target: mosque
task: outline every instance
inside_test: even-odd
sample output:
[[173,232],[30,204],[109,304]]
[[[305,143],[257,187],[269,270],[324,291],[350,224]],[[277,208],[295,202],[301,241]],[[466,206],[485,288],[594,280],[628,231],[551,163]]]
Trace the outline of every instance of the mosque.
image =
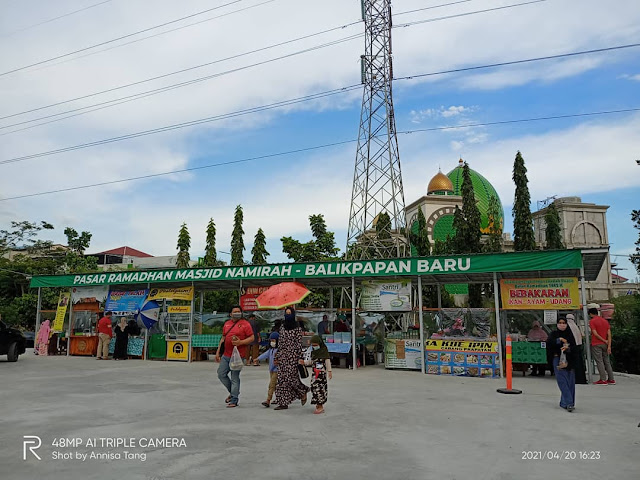
[[[456,206],[462,208],[462,177],[464,162],[461,158],[457,166],[445,175],[440,171],[429,181],[426,195],[409,204],[406,208],[406,216],[409,226],[417,232],[418,213],[421,209],[426,220],[428,236],[432,247],[436,240],[445,241],[448,235],[454,236],[453,219]],[[561,234],[566,248],[609,248],[608,232],[606,214],[609,206],[583,202],[580,197],[564,197],[553,200],[560,216]],[[621,282],[622,277],[612,272],[615,266],[608,255],[595,282],[586,282],[587,298],[593,301],[603,301],[617,296],[639,292],[640,284]],[[497,198],[499,206],[499,223],[502,236],[503,252],[513,251],[513,243],[510,233],[503,232],[504,222],[504,212],[499,195],[490,182],[478,172],[470,168],[470,173],[476,200],[481,216],[481,233],[488,234],[489,220],[488,213],[491,196]],[[532,212],[535,238],[539,248],[545,248],[545,208]],[[464,293],[451,287],[447,286],[449,293]]]

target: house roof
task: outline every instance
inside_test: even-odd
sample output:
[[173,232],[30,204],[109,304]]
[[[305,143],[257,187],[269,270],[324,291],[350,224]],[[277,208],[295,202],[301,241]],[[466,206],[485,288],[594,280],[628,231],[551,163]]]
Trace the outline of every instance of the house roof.
[[619,281],[620,283],[624,283],[624,282],[628,281],[628,278],[623,277],[619,275],[612,273],[612,279]]
[[93,255],[103,255],[101,254],[110,255],[115,255],[135,257],[142,258],[152,257],[153,256],[128,246],[123,246],[117,248],[97,253]]

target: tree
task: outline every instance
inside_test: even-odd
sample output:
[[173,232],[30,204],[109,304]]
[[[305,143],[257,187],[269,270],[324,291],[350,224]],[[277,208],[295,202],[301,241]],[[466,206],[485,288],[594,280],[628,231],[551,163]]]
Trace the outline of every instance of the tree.
[[428,236],[426,219],[421,207],[418,211],[417,228],[417,233],[414,233],[410,227],[408,236],[411,245],[415,250],[418,256],[429,256],[431,252],[431,245]]
[[391,234],[392,224],[390,216],[387,212],[383,212],[378,215],[378,219],[375,226],[376,234],[379,240],[387,240],[391,238]]
[[550,204],[545,215],[546,230],[545,233],[545,238],[546,244],[545,249],[550,250],[555,250],[564,249],[564,245],[562,241],[560,222],[559,214],[554,202]]
[[177,257],[176,268],[188,268],[190,260],[189,250],[191,245],[190,236],[186,223],[183,223],[180,229],[178,239],[177,245],[178,253]]
[[254,243],[253,247],[251,251],[252,255],[252,264],[256,265],[259,264],[267,264],[266,257],[270,255],[266,248],[266,239],[263,231],[260,227],[254,238]]
[[70,227],[64,229],[64,233],[67,238],[67,242],[68,246],[73,252],[83,255],[86,249],[89,247],[92,234],[88,232],[84,231],[80,234],[74,229]]
[[493,252],[502,252],[502,226],[500,223],[500,207],[498,199],[492,195],[489,200],[487,215],[488,217],[488,239],[484,246],[484,251],[488,253]]
[[475,196],[474,188],[472,182],[468,164],[465,162],[463,168],[463,178],[461,190],[462,196],[462,212],[466,226],[464,230],[464,250],[459,253],[479,253],[481,250],[481,217]]
[[527,171],[522,154],[518,151],[514,161],[513,174],[513,180],[515,184],[515,194],[512,214],[514,218],[514,247],[515,251],[531,251],[536,249],[532,217],[530,209],[530,195],[528,187]]
[[335,245],[334,233],[327,230],[326,223],[323,215],[318,214],[309,216],[310,226],[314,240],[303,243],[291,237],[282,237],[281,240],[283,247],[283,251],[288,257],[296,262],[307,262],[333,260],[337,260],[337,255],[339,250]]
[[204,265],[208,267],[216,266],[217,261],[216,244],[216,226],[213,219],[211,217],[207,227],[206,234],[206,245],[205,250]]
[[243,226],[243,211],[241,205],[237,205],[234,216],[234,224],[231,241],[231,265],[244,265],[244,252],[245,248],[243,238],[244,233]]
[[11,230],[0,230],[0,256],[10,249],[22,249],[31,250],[41,248],[50,247],[52,242],[48,241],[44,242],[36,238],[40,231],[44,229],[51,230],[55,227],[44,220],[38,223],[34,222],[24,221],[19,222],[11,221]]
[[[639,233],[639,239],[635,242],[636,248],[634,254],[630,255],[630,260],[635,266],[639,275],[640,273],[640,232]],[[640,231],[640,215],[640,210],[633,210],[631,214],[632,221],[634,222],[634,227]]]

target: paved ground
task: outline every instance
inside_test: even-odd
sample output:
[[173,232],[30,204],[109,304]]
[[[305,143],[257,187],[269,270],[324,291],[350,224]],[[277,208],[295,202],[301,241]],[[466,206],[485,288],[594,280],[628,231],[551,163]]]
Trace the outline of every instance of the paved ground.
[[[241,407],[224,409],[225,394],[215,375],[216,364],[205,362],[192,364],[138,361],[108,362],[79,357],[37,357],[29,353],[13,364],[0,359],[0,475],[3,480],[23,479],[86,480],[122,479],[135,480],[254,478],[259,479],[510,479],[638,479],[640,464],[640,379],[620,376],[616,387],[577,386],[577,410],[570,414],[558,407],[559,394],[553,378],[515,378],[515,387],[525,390],[521,396],[501,395],[494,391],[503,384],[500,380],[428,376],[413,372],[387,371],[376,366],[354,371],[337,370],[330,385],[330,399],[325,416],[312,415],[312,407],[296,405],[280,413],[260,406],[265,397],[268,378],[266,367],[247,367],[242,373]],[[92,452],[124,455],[124,451],[146,454],[146,459],[53,459],[54,453],[88,454]],[[41,436],[40,462],[30,454],[23,460],[23,435]],[[147,438],[183,437],[187,447],[149,447]],[[100,438],[134,439],[135,446],[101,448]],[[54,439],[83,439],[79,447],[52,447]],[[564,452],[577,459],[546,458],[548,452]],[[542,459],[522,460],[526,452],[541,452]],[[96,447],[86,446],[88,439],[96,439]]]

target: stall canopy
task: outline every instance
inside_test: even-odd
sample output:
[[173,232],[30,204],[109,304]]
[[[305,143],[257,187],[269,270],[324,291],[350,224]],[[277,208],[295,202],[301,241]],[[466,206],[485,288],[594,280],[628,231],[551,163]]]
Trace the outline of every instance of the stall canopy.
[[199,290],[238,289],[239,285],[243,287],[258,286],[268,286],[278,281],[289,280],[299,280],[308,287],[350,287],[352,277],[358,285],[364,280],[382,280],[397,277],[422,277],[422,284],[485,283],[493,282],[495,272],[498,278],[532,278],[579,277],[583,266],[586,281],[595,280],[608,252],[606,249],[543,251],[422,257],[372,260],[235,266],[205,268],[107,272],[75,275],[33,276],[30,288],[65,287],[75,287],[101,285],[111,285],[120,287],[147,284],[169,287],[193,284]]

